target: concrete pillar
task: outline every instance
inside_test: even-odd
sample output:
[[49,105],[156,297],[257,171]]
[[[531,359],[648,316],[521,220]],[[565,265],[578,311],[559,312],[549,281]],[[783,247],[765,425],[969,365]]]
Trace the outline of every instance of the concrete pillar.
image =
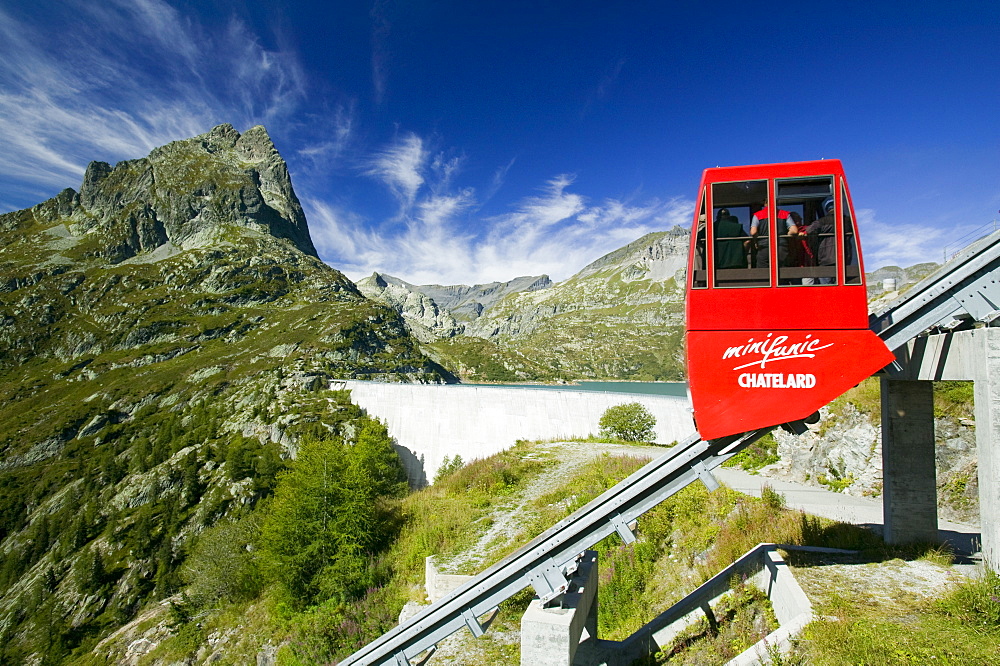
[[938,542],[934,418],[933,389],[931,381],[904,381],[881,378],[884,537],[887,543]]
[[596,641],[597,625],[597,595],[598,581],[597,552],[586,551],[578,569],[570,582],[570,587],[556,607],[545,608],[538,599],[532,601],[521,619],[521,666],[572,666],[577,649],[582,641],[589,639]]
[[1000,571],[1000,334],[989,328],[988,334],[984,334],[984,352],[974,386],[974,393],[980,503],[980,520],[982,540],[982,554],[984,563],[995,571]]

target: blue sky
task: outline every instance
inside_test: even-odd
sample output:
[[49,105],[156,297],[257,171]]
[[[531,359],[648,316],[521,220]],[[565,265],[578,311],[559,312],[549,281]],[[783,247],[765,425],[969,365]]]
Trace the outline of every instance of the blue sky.
[[119,0],[0,3],[0,212],[34,205],[66,187],[78,188],[89,160],[115,161],[145,156],[153,147],[230,122],[240,131],[264,123],[286,161],[322,258],[355,279],[378,270],[418,283],[474,283],[545,273],[562,280],[590,261],[650,231],[688,224],[701,170],[707,167],[827,158],[843,160],[857,209],[867,268],[940,260],[949,242],[1000,217],[1000,2],[916,2],[756,3],[447,1],[349,2]]

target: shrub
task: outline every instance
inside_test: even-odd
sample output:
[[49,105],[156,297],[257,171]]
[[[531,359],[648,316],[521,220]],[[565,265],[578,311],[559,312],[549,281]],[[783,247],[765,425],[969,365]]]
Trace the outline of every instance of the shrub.
[[221,599],[232,601],[252,599],[258,594],[263,584],[258,564],[251,546],[259,537],[259,514],[251,513],[247,516],[237,521],[220,521],[200,534],[194,544],[190,555],[181,569],[180,575],[183,581],[190,586],[190,593],[196,603],[206,605]]
[[727,467],[739,467],[752,474],[756,474],[761,468],[779,461],[780,457],[777,452],[778,444],[772,433],[768,433],[741,451],[723,464]]
[[602,435],[615,437],[625,441],[648,441],[653,438],[656,419],[644,406],[636,402],[609,407],[603,414],[599,422],[600,431]]

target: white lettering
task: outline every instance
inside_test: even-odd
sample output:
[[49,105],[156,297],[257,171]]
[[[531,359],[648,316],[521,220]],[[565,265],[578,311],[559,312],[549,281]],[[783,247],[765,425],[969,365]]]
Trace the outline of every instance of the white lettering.
[[723,355],[723,360],[733,357],[738,357],[741,355],[743,348],[742,346],[738,347],[729,347]]
[[804,340],[788,344],[789,336],[769,333],[766,339],[756,341],[752,338],[748,339],[745,345],[729,347],[722,353],[722,359],[738,359],[753,355],[760,355],[757,359],[744,363],[733,368],[735,370],[756,366],[764,370],[769,362],[799,358],[815,358],[816,352],[832,347],[834,343],[823,344],[819,338],[813,338],[811,334],[807,334]]
[[791,374],[786,375],[774,373],[742,373],[737,378],[738,386],[745,388],[813,388],[816,384],[816,377],[812,374]]

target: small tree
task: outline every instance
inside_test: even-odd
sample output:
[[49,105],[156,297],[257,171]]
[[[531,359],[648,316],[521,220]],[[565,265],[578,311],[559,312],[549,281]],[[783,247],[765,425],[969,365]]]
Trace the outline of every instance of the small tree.
[[453,459],[446,455],[444,457],[440,466],[436,472],[433,483],[436,483],[449,476],[460,469],[464,466],[464,461],[460,455],[456,455]]
[[653,438],[656,419],[644,406],[636,402],[609,407],[602,416],[599,422],[601,436],[608,436],[627,441],[649,441]]

